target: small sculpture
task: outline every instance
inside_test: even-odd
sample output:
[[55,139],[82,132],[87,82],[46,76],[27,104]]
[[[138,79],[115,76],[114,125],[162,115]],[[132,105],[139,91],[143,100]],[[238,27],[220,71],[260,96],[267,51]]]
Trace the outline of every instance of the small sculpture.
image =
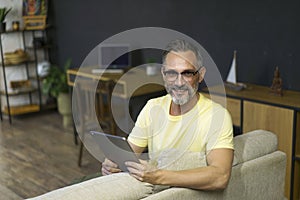
[[274,72],[274,76],[271,88],[271,93],[276,95],[281,96],[283,95],[282,86],[282,78],[281,80],[280,75],[278,67],[277,66]]

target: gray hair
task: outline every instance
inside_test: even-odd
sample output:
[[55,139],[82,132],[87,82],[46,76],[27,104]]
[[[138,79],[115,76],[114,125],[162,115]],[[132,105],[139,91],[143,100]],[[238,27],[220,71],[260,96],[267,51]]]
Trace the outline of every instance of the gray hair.
[[162,58],[163,63],[165,63],[165,60],[169,52],[170,53],[171,51],[176,52],[181,52],[192,51],[195,55],[197,60],[195,64],[197,65],[195,67],[198,69],[202,67],[203,66],[201,53],[200,53],[199,49],[192,44],[184,40],[180,40],[178,39],[170,42],[165,49],[163,53]]

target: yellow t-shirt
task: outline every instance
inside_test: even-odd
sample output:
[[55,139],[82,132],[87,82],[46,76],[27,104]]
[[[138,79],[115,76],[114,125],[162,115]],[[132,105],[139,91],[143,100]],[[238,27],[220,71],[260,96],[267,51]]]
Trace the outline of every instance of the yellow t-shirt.
[[172,99],[170,95],[168,95],[149,100],[140,113],[133,129],[128,138],[130,142],[140,147],[148,147],[150,159],[154,159],[158,157],[161,152],[172,149],[178,150],[181,152],[202,152],[206,154],[212,149],[221,148],[228,148],[233,149],[233,134],[231,118],[227,110],[220,105],[212,101],[201,94],[199,100],[192,110],[180,116],[173,116],[169,114],[169,110]]

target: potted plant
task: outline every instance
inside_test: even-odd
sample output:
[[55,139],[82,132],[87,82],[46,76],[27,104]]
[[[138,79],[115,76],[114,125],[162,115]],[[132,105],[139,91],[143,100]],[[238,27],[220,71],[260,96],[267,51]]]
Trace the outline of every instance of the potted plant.
[[5,32],[6,28],[6,23],[4,21],[6,17],[6,15],[10,12],[12,8],[7,9],[6,7],[2,7],[4,8],[0,8],[0,32]]
[[69,87],[67,83],[67,77],[66,70],[70,67],[71,63],[71,59],[68,59],[65,64],[63,68],[59,68],[58,66],[54,65],[49,68],[47,75],[43,81],[42,87],[42,91],[43,93],[51,96],[57,99],[57,105],[59,113],[63,115],[63,123],[64,127],[68,127],[73,124],[72,123],[71,101],[71,98],[69,94]]

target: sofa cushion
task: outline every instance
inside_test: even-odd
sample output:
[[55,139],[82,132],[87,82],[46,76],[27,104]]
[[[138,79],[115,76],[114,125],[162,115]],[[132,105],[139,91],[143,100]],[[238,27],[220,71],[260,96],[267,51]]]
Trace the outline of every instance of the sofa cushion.
[[233,165],[237,165],[237,164],[245,162],[273,152],[277,150],[277,146],[278,144],[277,140],[277,136],[271,132],[263,130],[256,130],[234,137],[234,142],[235,148]]

